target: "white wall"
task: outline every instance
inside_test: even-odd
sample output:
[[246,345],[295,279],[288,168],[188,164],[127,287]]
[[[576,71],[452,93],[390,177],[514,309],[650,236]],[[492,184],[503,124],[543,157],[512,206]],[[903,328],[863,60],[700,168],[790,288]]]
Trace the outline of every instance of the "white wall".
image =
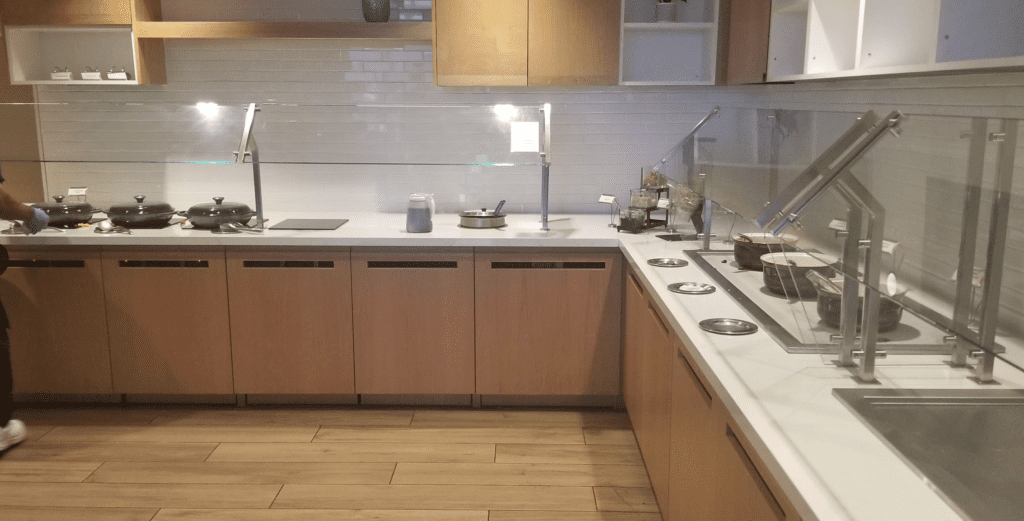
[[[945,278],[957,261],[954,254],[933,255],[926,245],[944,228],[924,217],[936,213],[936,185],[961,183],[966,151],[947,125],[914,125],[914,115],[1003,117],[1024,118],[1024,72],[821,82],[769,86],[629,88],[440,88],[433,85],[431,47],[424,42],[393,45],[324,40],[203,41],[167,40],[168,85],[149,87],[37,87],[42,102],[90,100],[129,101],[146,104],[138,113],[114,116],[73,106],[40,109],[41,143],[47,157],[108,151],[191,154],[197,148],[224,154],[237,147],[241,105],[252,101],[337,104],[553,104],[553,143],[551,201],[552,212],[606,212],[608,207],[595,203],[601,193],[612,193],[624,200],[640,178],[640,167],[655,162],[713,106],[861,112],[871,108],[882,115],[895,108],[911,116],[907,137],[894,146],[901,149],[898,172],[879,180],[879,185],[902,198],[890,216],[892,234],[900,235],[911,253],[907,269],[918,272],[910,277],[932,289],[950,286]],[[404,211],[409,192],[436,193],[441,211],[450,212],[493,205],[504,198],[509,212],[539,212],[539,168],[506,169],[466,167],[268,165],[264,168],[265,206],[271,219],[275,211]],[[183,209],[218,195],[253,204],[250,170],[243,166],[172,164],[52,163],[46,166],[46,181],[50,194],[63,193],[68,186],[88,186],[93,204],[123,203],[139,192]],[[290,124],[291,133],[260,137],[261,149],[282,151],[287,146],[359,147],[370,122],[309,120]],[[230,105],[235,113],[225,125],[209,132],[196,117],[179,112],[201,100]],[[1020,323],[1024,317],[1024,272],[1009,270],[1003,311]],[[1024,255],[1024,214],[1019,195],[1024,183],[1019,182],[1011,220],[1008,260]],[[456,141],[468,149],[487,144],[455,129],[433,136]],[[415,140],[407,145],[413,154],[435,152],[438,144]],[[1024,180],[1024,149],[1018,145],[1016,177]],[[390,123],[399,127],[413,122],[397,115]],[[206,131],[217,138],[194,138]]]

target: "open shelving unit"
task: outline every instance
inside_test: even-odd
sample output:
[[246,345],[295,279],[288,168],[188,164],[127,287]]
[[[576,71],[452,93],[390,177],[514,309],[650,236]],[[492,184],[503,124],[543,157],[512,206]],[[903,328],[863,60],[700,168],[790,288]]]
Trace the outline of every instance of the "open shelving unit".
[[620,85],[713,85],[715,80],[718,46],[718,0],[690,0],[686,2],[676,2],[676,22],[655,22],[655,11],[654,2],[647,0],[622,0],[623,20],[620,55]]
[[[397,13],[390,23],[372,23],[361,21],[361,3],[357,0],[347,0],[322,4],[304,4],[299,1],[274,4],[273,8],[252,0],[225,0],[216,2],[196,3],[190,0],[63,0],[10,0],[3,8],[12,84],[61,85],[141,85],[166,83],[163,46],[164,39],[239,39],[294,38],[369,39],[403,41],[433,41],[432,22],[399,22]],[[81,73],[88,66],[101,71],[122,67],[131,75],[129,80],[82,80]],[[67,69],[74,75],[72,80],[52,80],[49,74],[54,68]],[[164,20],[164,13],[169,13],[174,20]],[[50,2],[45,6],[33,2]],[[177,19],[186,13],[188,19]]]
[[[88,27],[13,26],[6,29],[8,54],[12,84],[138,85],[136,59],[132,51],[130,27],[104,26]],[[80,75],[87,67],[104,71],[112,67],[123,68],[130,76],[131,80],[82,80]],[[74,79],[68,81],[52,80],[50,74],[56,67],[72,71]]]
[[953,0],[773,0],[771,12],[767,80],[779,82],[814,79],[1024,67],[1024,40],[1020,36],[1020,28],[1024,26],[1024,12],[1016,0],[987,0],[983,2],[962,2]]

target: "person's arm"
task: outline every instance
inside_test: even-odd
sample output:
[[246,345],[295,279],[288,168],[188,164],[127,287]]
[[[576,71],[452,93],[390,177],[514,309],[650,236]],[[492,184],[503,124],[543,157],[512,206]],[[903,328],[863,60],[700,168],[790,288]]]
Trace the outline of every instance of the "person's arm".
[[32,234],[37,233],[47,226],[50,217],[40,209],[24,205],[16,199],[0,185],[0,219],[9,220],[18,220],[23,221],[25,228]]
[[0,219],[9,220],[19,220],[24,221],[33,218],[34,213],[32,207],[23,204],[17,200],[0,185]]

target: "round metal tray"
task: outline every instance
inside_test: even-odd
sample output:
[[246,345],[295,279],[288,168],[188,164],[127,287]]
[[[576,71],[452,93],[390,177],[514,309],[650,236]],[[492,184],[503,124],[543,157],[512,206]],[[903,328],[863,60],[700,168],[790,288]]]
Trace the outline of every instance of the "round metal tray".
[[710,284],[695,282],[684,282],[680,283],[674,283],[667,286],[669,290],[676,293],[697,295],[702,294],[709,294],[716,291],[716,287]]
[[699,327],[706,331],[718,334],[729,335],[744,335],[753,333],[758,330],[758,326],[750,322],[738,319],[722,318],[705,319],[699,323]]
[[682,259],[672,258],[654,258],[647,260],[647,263],[652,266],[659,267],[685,267],[690,263],[687,261]]

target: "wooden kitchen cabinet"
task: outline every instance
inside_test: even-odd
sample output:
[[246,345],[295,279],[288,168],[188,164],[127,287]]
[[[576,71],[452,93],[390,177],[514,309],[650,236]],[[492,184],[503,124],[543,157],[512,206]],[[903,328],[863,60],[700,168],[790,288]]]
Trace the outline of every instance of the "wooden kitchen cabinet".
[[593,395],[614,396],[620,394],[621,310],[621,253],[476,253],[476,313],[477,393],[482,394],[529,395]]
[[772,0],[722,0],[722,10],[720,14],[723,21],[720,27],[722,34],[723,47],[720,52],[725,65],[719,68],[724,77],[720,77],[718,82],[731,85],[742,84],[761,83],[765,81],[768,62],[769,23]]
[[529,86],[618,85],[618,59],[621,13],[618,2],[611,0],[529,0],[528,81]]
[[647,299],[643,285],[631,267],[627,267],[625,281],[625,309],[622,364],[622,395],[635,434],[638,439],[645,427],[643,415],[642,400],[643,371],[645,354],[643,328],[646,317]]
[[648,299],[643,333],[645,354],[643,358],[643,372],[641,380],[642,414],[644,427],[639,435],[638,440],[660,511],[667,512],[671,503],[669,490],[670,472],[670,464],[669,460],[671,437],[673,340],[674,336],[652,300]]
[[726,519],[738,521],[782,521],[788,519],[799,519],[794,516],[788,517],[782,506],[754,462],[748,450],[737,436],[730,420],[718,423],[718,455],[716,462],[719,476],[715,481],[717,488],[714,495],[714,513],[717,519]]
[[441,253],[419,253],[396,251],[352,251],[352,287],[356,393],[374,394],[474,394],[474,275],[473,252],[448,251]]
[[470,0],[435,0],[433,4],[435,79],[438,86],[504,86],[617,85],[618,55],[621,12],[618,0],[492,0],[486,3]]
[[677,338],[674,344],[676,359],[671,363],[672,369],[670,467],[669,492],[671,499],[668,510],[668,519],[681,521],[714,519],[716,484],[718,472],[719,446],[716,415],[717,399],[681,350],[685,348]]
[[354,394],[350,251],[323,250],[270,252],[262,250],[229,250],[226,254],[234,387],[235,394]]
[[521,0],[492,0],[484,4],[476,0],[434,0],[432,18],[434,26],[434,67],[436,84],[441,86],[528,86],[527,69],[528,33],[528,3]]
[[50,248],[43,250],[11,250],[9,266],[0,279],[0,295],[10,321],[11,359],[15,392],[34,393],[108,394],[113,393],[100,251],[91,249],[60,250]]
[[103,251],[102,262],[114,392],[145,394],[233,394],[233,390],[225,259],[223,249],[210,250],[148,249],[147,250]]

